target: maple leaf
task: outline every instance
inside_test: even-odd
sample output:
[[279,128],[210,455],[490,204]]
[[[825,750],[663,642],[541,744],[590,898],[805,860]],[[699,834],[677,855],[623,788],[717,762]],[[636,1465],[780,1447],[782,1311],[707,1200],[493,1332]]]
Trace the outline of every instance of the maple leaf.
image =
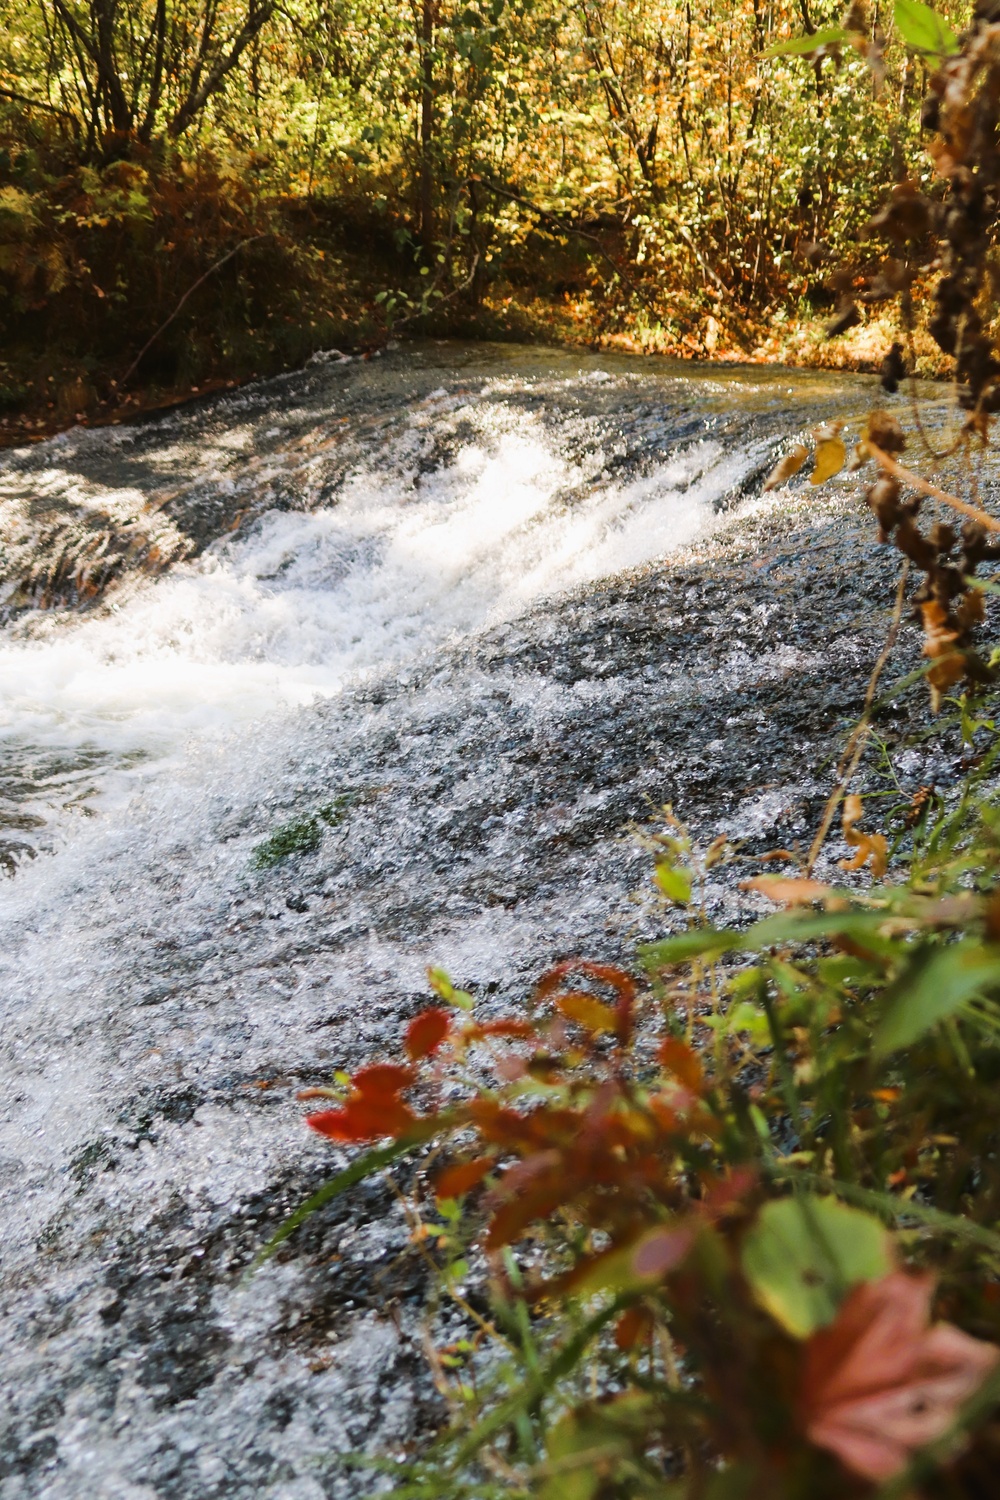
[[406,1029],[405,1046],[408,1056],[413,1062],[434,1054],[440,1046],[450,1030],[451,1018],[448,1013],[438,1008],[427,1008],[413,1018]]
[[1000,1350],[946,1323],[929,1324],[933,1279],[895,1271],[880,1279],[859,1285],[844,1299],[835,1322],[812,1335],[804,1350],[800,1419],[809,1441],[835,1454],[848,1469],[872,1482],[883,1483],[903,1471],[914,1452],[947,1433],[962,1406],[1000,1361]]

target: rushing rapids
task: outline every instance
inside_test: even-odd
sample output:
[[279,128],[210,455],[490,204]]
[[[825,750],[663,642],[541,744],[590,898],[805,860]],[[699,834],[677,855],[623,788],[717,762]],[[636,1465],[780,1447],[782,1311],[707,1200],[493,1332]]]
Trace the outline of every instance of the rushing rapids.
[[[398,1448],[434,1421],[434,1393],[421,1349],[423,1278],[400,1210],[381,1187],[366,1187],[321,1214],[249,1283],[241,1275],[274,1226],[339,1160],[303,1129],[294,1091],[386,1048],[425,996],[424,966],[440,962],[472,990],[514,1001],[548,960],[575,953],[620,957],[663,918],[634,893],[649,883],[632,828],[668,801],[702,834],[725,832],[759,850],[809,836],[828,784],[821,767],[858,704],[890,610],[894,562],[876,547],[852,481],[761,497],[761,479],[788,436],[820,419],[865,410],[866,383],[782,372],[702,370],[548,352],[429,345],[370,361],[321,360],[305,372],[137,427],[71,433],[0,462],[0,698],[0,967],[2,1002],[0,1500],[306,1499],[363,1494],[372,1482],[337,1463],[345,1450]],[[269,868],[253,852],[281,826],[312,819],[313,838]],[[737,901],[721,878],[709,899],[722,908]]]

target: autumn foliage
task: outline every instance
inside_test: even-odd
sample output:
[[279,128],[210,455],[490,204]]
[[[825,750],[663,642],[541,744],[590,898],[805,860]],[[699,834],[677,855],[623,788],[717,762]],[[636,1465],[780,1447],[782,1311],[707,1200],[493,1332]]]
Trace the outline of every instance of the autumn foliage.
[[[968,812],[939,840],[933,879],[914,849],[915,882],[854,892],[813,879],[761,875],[748,884],[782,908],[745,931],[715,928],[697,916],[696,895],[706,863],[673,819],[658,845],[661,876],[668,857],[689,927],[643,950],[638,975],[605,963],[564,961],[544,974],[519,1014],[481,1016],[472,996],[432,970],[440,1000],[407,1023],[399,1050],[407,1061],[370,1064],[331,1091],[334,1107],[307,1116],[310,1127],[337,1142],[369,1149],[372,1169],[405,1154],[421,1164],[414,1206],[415,1242],[439,1244],[441,1284],[465,1306],[458,1283],[478,1255],[500,1325],[517,1303],[528,1315],[532,1353],[510,1395],[511,1374],[470,1394],[433,1454],[399,1469],[409,1495],[458,1495],[501,1462],[508,1475],[497,1492],[547,1497],[759,1494],[783,1500],[868,1494],[877,1483],[975,1470],[1000,1390],[1000,1304],[982,1294],[984,1267],[1000,1250],[993,1223],[1000,1192],[989,1102],[1000,1069],[995,887],[1000,851]],[[858,832],[862,809],[852,803],[843,820],[853,870],[884,867],[886,842]],[[583,1396],[584,1368],[599,1369],[600,1400]],[[486,1370],[499,1359],[482,1324],[479,1340]]]

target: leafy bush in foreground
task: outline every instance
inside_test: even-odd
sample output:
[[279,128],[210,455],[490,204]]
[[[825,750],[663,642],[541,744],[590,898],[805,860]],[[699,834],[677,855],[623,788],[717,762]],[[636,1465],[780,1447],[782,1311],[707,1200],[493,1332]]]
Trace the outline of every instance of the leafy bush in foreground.
[[[334,1089],[306,1091],[327,1106],[308,1118],[313,1129],[341,1144],[381,1143],[326,1186],[280,1233],[353,1181],[411,1153],[436,1206],[414,1199],[415,1240],[437,1248],[442,1287],[466,1309],[476,1333],[438,1369],[456,1415],[424,1457],[395,1469],[396,1496],[537,1494],[551,1500],[639,1497],[821,1496],[988,1493],[1000,1435],[989,1419],[1000,1396],[1000,1175],[996,1102],[1000,1072],[1000,902],[1000,813],[983,793],[1000,752],[996,738],[952,806],[915,826],[908,879],[859,891],[800,877],[758,877],[752,884],[782,907],[743,932],[702,921],[692,898],[704,867],[677,826],[661,840],[658,883],[693,913],[687,930],[640,950],[641,980],[609,965],[569,961],[545,974],[523,1013],[479,1019],[470,997],[432,970],[440,1004],[410,1021],[397,1060],[365,1067]],[[483,1252],[493,1308],[486,1317],[463,1296],[470,1255]]]

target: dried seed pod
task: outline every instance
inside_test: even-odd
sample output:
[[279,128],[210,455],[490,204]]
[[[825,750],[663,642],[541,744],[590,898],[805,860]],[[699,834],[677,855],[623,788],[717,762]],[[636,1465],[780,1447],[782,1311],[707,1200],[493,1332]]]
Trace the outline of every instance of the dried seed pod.
[[900,487],[899,482],[890,476],[882,475],[866,492],[866,501],[875,514],[879,524],[879,541],[884,543],[888,541],[892,532],[903,514],[899,506]]
[[906,448],[906,439],[898,419],[889,413],[881,410],[875,410],[869,414],[863,434],[863,437],[888,454],[898,453]]
[[899,383],[907,373],[903,347],[899,342],[893,342],[880,367],[880,382],[884,390],[890,394],[894,394],[898,391]]

